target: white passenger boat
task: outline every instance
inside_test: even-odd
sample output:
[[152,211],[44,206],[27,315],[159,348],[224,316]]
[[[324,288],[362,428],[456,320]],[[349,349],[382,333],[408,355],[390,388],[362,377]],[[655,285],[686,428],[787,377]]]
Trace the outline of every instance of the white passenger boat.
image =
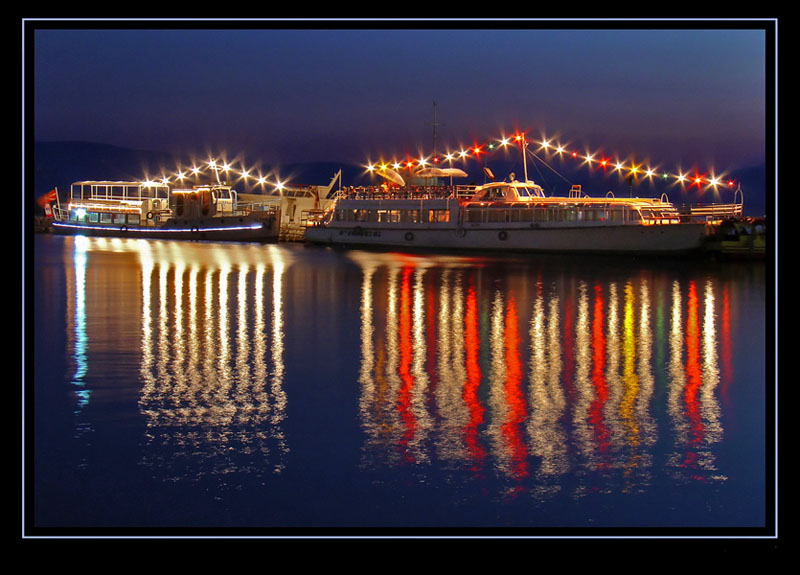
[[65,206],[54,206],[51,227],[54,233],[117,237],[233,241],[277,241],[280,216],[279,205],[267,198],[260,204],[238,202],[237,192],[229,186],[220,183],[196,186],[187,189],[171,188],[164,184],[132,181],[83,181],[72,184],[69,199]]
[[532,181],[491,182],[475,188],[470,197],[460,199],[457,187],[446,197],[434,198],[423,195],[388,194],[381,197],[342,197],[321,223],[306,230],[305,241],[318,244],[407,248],[412,247],[461,250],[493,250],[507,252],[647,253],[652,254],[682,253],[702,250],[710,232],[708,222],[685,218],[666,198],[617,198],[610,194],[604,197],[590,197],[582,193],[580,186],[573,186],[567,196],[546,197],[541,187]]

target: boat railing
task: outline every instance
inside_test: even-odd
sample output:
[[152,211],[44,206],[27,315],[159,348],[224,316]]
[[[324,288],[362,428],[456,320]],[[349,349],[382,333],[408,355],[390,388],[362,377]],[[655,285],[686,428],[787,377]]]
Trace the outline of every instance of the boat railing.
[[476,185],[458,185],[454,187],[454,197],[461,199],[466,199],[471,198],[474,194],[477,187]]
[[742,216],[742,203],[732,203],[728,204],[702,204],[684,205],[678,206],[678,211],[683,220],[698,221],[705,221],[709,222],[738,217]]
[[166,200],[169,195],[169,188],[165,185],[147,182],[129,181],[81,181],[73,183],[70,187],[70,200],[140,201],[151,199],[159,199]]
[[579,198],[583,197],[582,188],[582,186],[577,184],[573,184],[570,189],[569,192],[568,197],[571,198]]
[[340,189],[334,199],[382,200],[401,199],[438,199],[470,197],[474,192],[475,186],[415,186],[395,187],[373,186],[355,186]]
[[68,219],[69,213],[69,209],[59,206],[52,206],[53,219],[56,221],[64,221]]
[[280,202],[273,199],[263,201],[243,203],[236,203],[233,208],[232,215],[248,215],[255,212],[260,212],[275,213],[279,210]]

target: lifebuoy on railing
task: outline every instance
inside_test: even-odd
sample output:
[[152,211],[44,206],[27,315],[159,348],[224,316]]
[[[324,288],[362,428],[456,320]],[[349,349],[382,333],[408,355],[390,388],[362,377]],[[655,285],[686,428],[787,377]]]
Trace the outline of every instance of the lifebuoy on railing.
[[405,236],[405,240],[410,241],[411,241],[414,239],[414,235],[413,233],[409,231],[410,232],[406,232]]
[[191,230],[192,233],[198,233],[199,231],[198,227],[192,227]]
[[505,231],[500,231],[498,235],[498,237],[501,241],[505,241],[507,238],[507,232]]
[[152,220],[154,217],[154,215],[152,211],[148,211],[146,215],[147,220]]

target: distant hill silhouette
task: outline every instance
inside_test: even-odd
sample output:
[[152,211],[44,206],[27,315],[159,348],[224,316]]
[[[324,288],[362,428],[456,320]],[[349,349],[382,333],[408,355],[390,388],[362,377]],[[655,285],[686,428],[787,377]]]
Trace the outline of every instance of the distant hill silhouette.
[[[32,200],[57,187],[63,200],[73,182],[83,180],[136,180],[168,173],[180,165],[186,165],[189,158],[178,158],[166,153],[122,148],[110,145],[84,142],[35,142],[34,157],[27,174],[33,176]],[[618,177],[591,174],[583,168],[556,174],[529,160],[527,168],[529,178],[543,186],[546,194],[565,193],[572,184],[581,184],[586,193],[595,196],[611,191],[618,197],[630,194],[641,196],[659,196],[665,191],[673,203],[709,202],[715,199],[703,196],[699,198],[690,191],[679,192],[661,183],[621,181]],[[381,179],[368,175],[361,165],[311,161],[303,163],[270,166],[263,162],[262,171],[272,171],[298,185],[327,185],[337,170],[342,169],[342,186],[356,186],[382,183]],[[765,165],[761,165],[741,170],[728,176],[741,183],[744,194],[744,208],[747,215],[757,216],[766,215],[766,192],[768,179]],[[523,167],[520,161],[507,161],[491,158],[487,166],[499,180],[513,172],[518,180],[523,178]],[[469,171],[469,176],[454,182],[465,184],[480,184],[487,181],[482,164],[475,162],[468,165],[456,165]],[[725,191],[717,201],[730,202],[734,195]],[[563,166],[555,166],[559,171],[563,170]],[[39,208],[31,201],[33,209]]]

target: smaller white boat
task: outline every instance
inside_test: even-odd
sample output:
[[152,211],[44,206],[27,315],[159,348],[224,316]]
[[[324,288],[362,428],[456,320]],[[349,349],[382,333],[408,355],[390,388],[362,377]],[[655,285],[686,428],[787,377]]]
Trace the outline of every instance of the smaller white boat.
[[277,241],[280,217],[280,206],[266,197],[261,203],[240,203],[235,189],[223,184],[200,185],[185,189],[172,188],[160,183],[129,181],[81,181],[72,183],[69,200],[64,208],[59,204],[53,210],[52,232],[60,234],[118,237],[226,241]]

